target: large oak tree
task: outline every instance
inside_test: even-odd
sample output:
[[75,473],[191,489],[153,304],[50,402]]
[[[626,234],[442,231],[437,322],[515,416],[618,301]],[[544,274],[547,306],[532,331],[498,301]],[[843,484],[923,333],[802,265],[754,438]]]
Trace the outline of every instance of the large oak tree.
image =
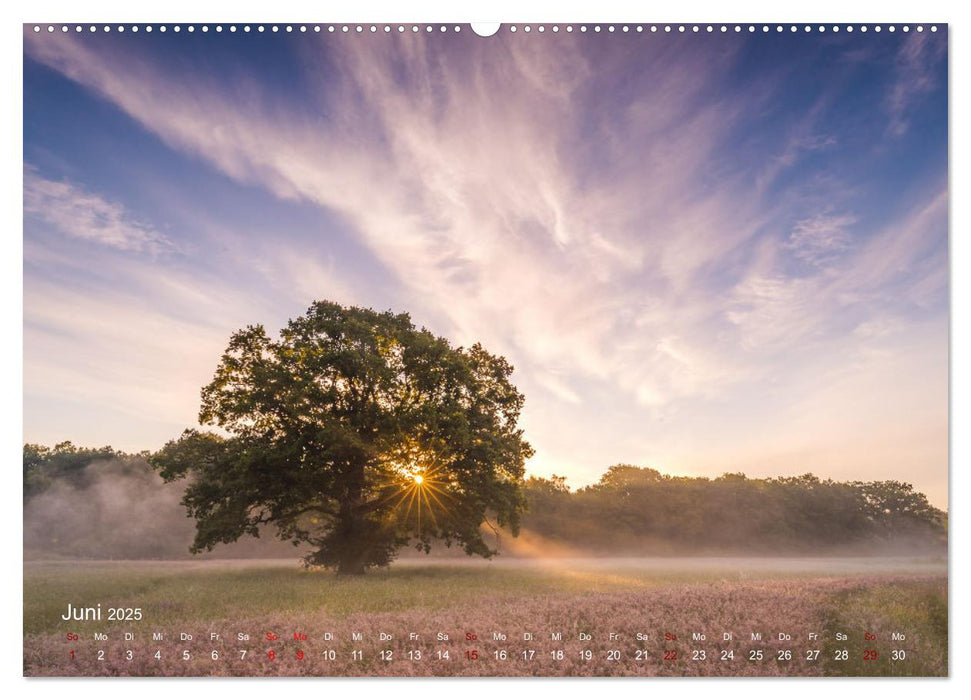
[[316,301],[304,316],[291,321],[275,340],[258,324],[234,333],[212,380],[202,391],[201,424],[219,427],[218,433],[189,430],[152,457],[165,480],[188,478],[183,504],[197,522],[193,553],[260,532],[265,525],[275,525],[280,537],[315,548],[305,561],[354,575],[390,562],[399,548],[410,542],[427,552],[433,539],[460,544],[468,554],[494,555],[482,531],[483,523],[517,532],[525,501],[522,490],[524,463],[533,453],[517,424],[524,398],[510,382],[511,364],[477,345],[464,349],[413,325],[409,316]]

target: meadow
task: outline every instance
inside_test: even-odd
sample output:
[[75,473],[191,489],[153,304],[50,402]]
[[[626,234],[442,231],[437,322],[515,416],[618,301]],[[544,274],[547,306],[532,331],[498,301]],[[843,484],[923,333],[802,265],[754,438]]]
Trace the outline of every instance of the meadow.
[[[934,675],[947,675],[947,560],[906,558],[709,558],[510,559],[485,561],[406,559],[362,577],[342,578],[325,571],[301,569],[294,560],[139,562],[24,562],[24,675],[460,675],[483,676],[536,675]],[[62,621],[66,605],[141,608],[142,619],[120,622]],[[893,632],[905,634],[904,640],[889,641]],[[152,639],[153,631],[165,634],[163,641]]]

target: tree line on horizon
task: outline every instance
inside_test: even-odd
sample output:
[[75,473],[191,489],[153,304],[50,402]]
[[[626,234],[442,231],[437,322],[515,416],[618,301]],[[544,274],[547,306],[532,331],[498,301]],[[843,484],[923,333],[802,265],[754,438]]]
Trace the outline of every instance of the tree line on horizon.
[[[933,505],[909,484],[896,481],[836,481],[808,475],[754,479],[734,472],[716,478],[671,476],[654,469],[622,464],[610,467],[595,484],[571,490],[563,477],[527,477],[521,486],[527,504],[522,529],[550,544],[589,554],[792,554],[865,550],[876,551],[942,551],[946,544],[947,514]],[[157,477],[148,451],[130,454],[109,448],[82,448],[67,442],[50,447],[32,444],[24,445],[23,460],[25,514],[30,503],[56,491],[59,499],[83,499],[99,483],[100,508],[108,508],[103,483],[138,483],[123,496],[150,499],[153,492],[172,487]],[[184,511],[172,499],[151,501],[155,509],[173,510],[165,513],[143,512],[143,518],[185,523]],[[167,540],[148,550],[151,557],[184,556],[189,544]],[[51,549],[70,556],[72,539],[86,529],[75,521],[68,531],[59,533]],[[132,543],[127,551],[140,552],[140,543]],[[91,541],[80,554],[92,556]],[[87,514],[88,519],[101,519],[101,515]]]
[[910,484],[897,481],[836,481],[809,474],[788,477],[750,478],[741,473],[727,473],[717,478],[673,476],[652,469],[623,464],[610,467],[596,484],[571,491],[563,477],[528,478],[525,487],[530,510],[523,526],[546,539],[587,550],[606,548],[616,551],[663,553],[768,553],[852,550],[861,545],[886,551],[946,547],[947,513],[935,507]]

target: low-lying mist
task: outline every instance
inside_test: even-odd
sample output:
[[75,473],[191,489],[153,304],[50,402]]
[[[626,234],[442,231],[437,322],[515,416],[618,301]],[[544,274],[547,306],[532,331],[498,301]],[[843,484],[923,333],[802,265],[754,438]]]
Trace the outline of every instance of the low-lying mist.
[[[927,504],[924,496],[897,482],[839,483],[804,477],[757,481],[733,474],[712,480],[668,477],[653,471],[624,466],[611,468],[597,485],[573,492],[565,487],[562,479],[528,479],[524,487],[529,506],[518,538],[506,531],[482,530],[487,542],[505,559],[560,559],[584,557],[873,556],[946,556],[946,515]],[[109,450],[80,450],[66,443],[52,450],[32,445],[25,452],[24,555],[26,559],[201,559],[282,558],[297,561],[308,550],[277,539],[271,527],[259,538],[246,537],[197,556],[189,552],[196,526],[181,504],[185,481],[165,483],[142,455],[126,455]],[[461,547],[435,542],[430,553],[433,558],[468,559]],[[398,555],[407,561],[427,555],[407,546]]]
[[[83,479],[56,479],[40,493],[28,499],[24,506],[24,558],[145,559],[167,559],[192,558],[189,549],[194,536],[195,525],[180,502],[185,486],[184,482],[165,483],[144,460],[109,459],[93,462],[86,467]],[[282,557],[297,558],[303,554],[290,544],[279,541],[267,533],[266,537],[242,539],[236,543],[221,546],[212,552],[194,555],[198,558],[255,558]]]

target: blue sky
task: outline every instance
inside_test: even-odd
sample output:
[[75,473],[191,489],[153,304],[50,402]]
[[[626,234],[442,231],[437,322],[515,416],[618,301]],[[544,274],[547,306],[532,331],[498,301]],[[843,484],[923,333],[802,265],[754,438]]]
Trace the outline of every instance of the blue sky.
[[516,383],[527,396],[523,424],[537,452],[527,469],[536,475],[564,474],[575,487],[595,480],[610,463],[628,462],[680,474],[815,474],[842,479],[898,479],[914,483],[938,505],[947,504],[948,259],[946,32],[748,34],[509,34],[482,39],[466,29],[458,34],[84,33],[24,34],[24,440],[154,449],[195,423],[200,387],[209,380],[231,331],[253,322],[277,329],[316,299],[410,312],[415,322],[462,345],[477,341],[514,362]]

